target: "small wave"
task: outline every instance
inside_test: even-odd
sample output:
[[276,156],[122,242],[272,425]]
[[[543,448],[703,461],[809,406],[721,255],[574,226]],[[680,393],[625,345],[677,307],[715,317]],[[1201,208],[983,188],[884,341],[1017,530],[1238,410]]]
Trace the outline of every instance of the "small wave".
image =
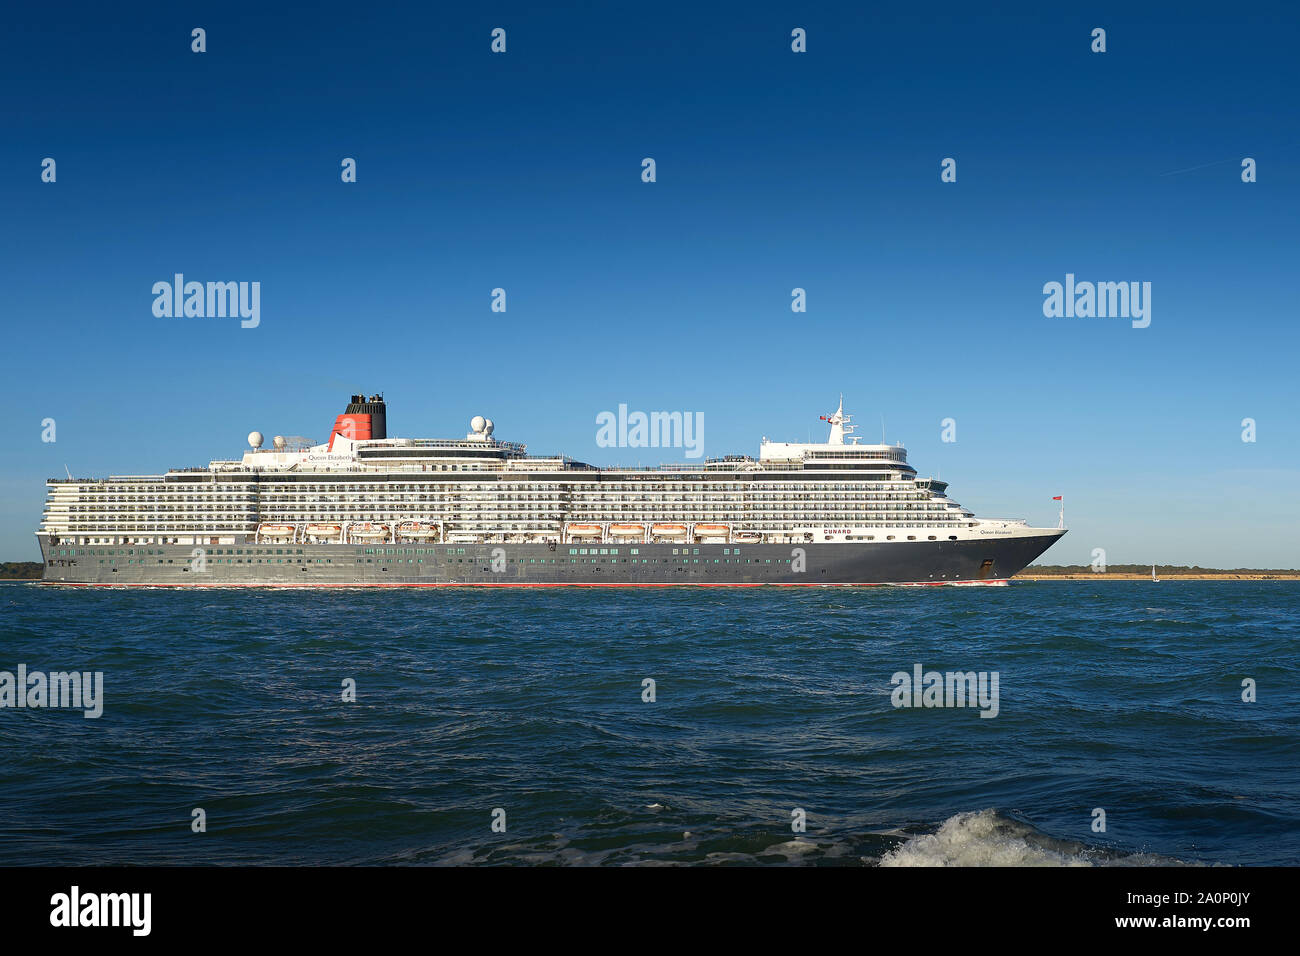
[[944,821],[936,833],[913,836],[883,856],[878,863],[883,867],[966,866],[1069,866],[1182,865],[1181,861],[1150,854],[1120,854],[1110,850],[1048,836],[1028,824],[1003,815],[992,808],[980,811],[960,813]]
[[796,859],[802,856],[819,853],[823,850],[818,844],[807,840],[795,839],[767,847],[761,855],[783,857],[789,859]]

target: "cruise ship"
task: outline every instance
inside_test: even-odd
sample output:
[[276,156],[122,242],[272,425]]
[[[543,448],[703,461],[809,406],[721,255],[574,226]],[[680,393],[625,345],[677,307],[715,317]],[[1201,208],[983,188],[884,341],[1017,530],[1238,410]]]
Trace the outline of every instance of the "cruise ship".
[[522,444],[497,439],[492,420],[475,415],[463,440],[388,438],[386,401],[379,395],[354,395],[323,445],[276,435],[269,448],[255,430],[242,457],[156,475],[50,480],[39,537],[46,583],[59,585],[344,587],[445,586],[720,586],[1001,585],[1045,551],[1066,530],[1029,527],[1024,521],[980,519],[948,496],[946,482],[918,476],[901,445],[863,444],[843,409],[821,417],[830,430],[825,443],[762,441],[757,458],[741,455],[649,467],[598,467],[563,456],[531,456]]

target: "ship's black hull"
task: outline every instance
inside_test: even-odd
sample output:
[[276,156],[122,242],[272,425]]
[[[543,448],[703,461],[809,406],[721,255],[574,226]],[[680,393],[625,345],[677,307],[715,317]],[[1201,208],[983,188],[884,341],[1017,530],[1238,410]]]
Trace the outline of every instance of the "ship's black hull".
[[1047,550],[1065,531],[1054,531],[974,540],[786,545],[662,544],[593,545],[408,543],[367,546],[348,544],[273,544],[171,545],[61,546],[41,535],[45,583],[74,585],[215,587],[220,586],[329,587],[392,586],[742,586],[766,585],[991,584],[1004,582]]

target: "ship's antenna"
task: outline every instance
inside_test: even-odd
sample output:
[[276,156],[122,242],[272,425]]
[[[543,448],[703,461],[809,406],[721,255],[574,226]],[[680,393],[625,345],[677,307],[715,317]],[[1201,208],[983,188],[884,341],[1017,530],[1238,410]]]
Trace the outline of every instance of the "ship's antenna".
[[885,418],[883,412],[881,414],[882,436],[882,445],[887,443],[886,439],[885,422]]

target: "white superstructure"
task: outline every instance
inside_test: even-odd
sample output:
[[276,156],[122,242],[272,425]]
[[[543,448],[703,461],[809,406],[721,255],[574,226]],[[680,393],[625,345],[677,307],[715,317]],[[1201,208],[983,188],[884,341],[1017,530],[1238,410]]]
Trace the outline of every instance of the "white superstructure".
[[[853,428],[841,402],[829,422],[829,440],[818,444],[763,441],[758,458],[739,456],[646,468],[599,468],[562,456],[528,456],[524,445],[495,439],[492,420],[475,415],[465,439],[435,440],[362,437],[342,415],[328,443],[307,445],[277,437],[267,449],[261,432],[249,434],[250,447],[239,459],[211,461],[206,468],[177,469],[162,475],[50,480],[41,531],[57,545],[208,545],[269,541],[363,543],[410,540],[450,542],[720,542],[801,543],[947,541],[1040,534],[1021,521],[982,521],[947,496],[947,483],[917,476],[902,446],[845,441]],[[379,401],[354,408],[384,408]]]

